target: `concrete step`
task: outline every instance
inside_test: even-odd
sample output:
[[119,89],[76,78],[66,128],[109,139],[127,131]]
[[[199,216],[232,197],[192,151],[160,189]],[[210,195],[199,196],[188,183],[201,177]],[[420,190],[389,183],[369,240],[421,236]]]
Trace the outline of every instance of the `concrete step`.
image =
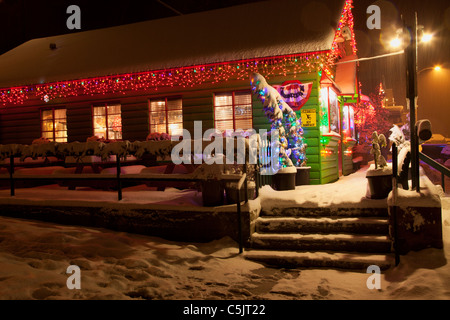
[[256,232],[261,233],[344,233],[367,234],[380,234],[385,235],[389,233],[389,224],[387,218],[373,217],[323,217],[319,218],[301,217],[259,217],[256,221]]
[[287,207],[283,208],[271,208],[270,210],[266,210],[262,209],[260,216],[275,217],[388,217],[388,211],[387,207],[364,208],[365,207],[358,207],[338,208],[326,207]]
[[363,273],[367,271],[368,266],[373,265],[379,266],[381,270],[385,270],[396,264],[393,254],[367,254],[343,252],[325,252],[321,251],[311,252],[258,250],[246,250],[243,255],[246,259],[266,264],[267,265],[276,267],[293,268],[304,267],[337,268],[359,270]]
[[391,242],[388,236],[351,234],[310,234],[288,233],[284,234],[278,233],[269,234],[257,233],[252,234],[250,245],[251,249],[275,250],[290,251],[290,250],[311,251],[335,251],[340,252],[344,251],[370,253],[387,253],[391,252]]

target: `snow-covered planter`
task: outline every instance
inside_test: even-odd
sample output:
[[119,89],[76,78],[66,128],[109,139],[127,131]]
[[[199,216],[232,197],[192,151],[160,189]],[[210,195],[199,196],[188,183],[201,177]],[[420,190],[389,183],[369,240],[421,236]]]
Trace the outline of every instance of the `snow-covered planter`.
[[296,167],[297,173],[296,172],[295,184],[296,186],[303,185],[309,185],[310,183],[310,171],[311,167],[310,167],[304,166],[306,167]]
[[[225,187],[226,199],[228,204],[234,204],[238,202],[237,195],[237,183],[227,183]],[[247,186],[247,198],[251,201],[254,197],[255,192],[256,188],[256,185],[254,181],[248,181]],[[239,191],[239,200],[242,201],[245,199],[245,189],[243,186]]]
[[382,168],[375,169],[374,164],[371,164],[366,174],[366,177],[368,181],[368,198],[375,199],[383,199],[387,197],[392,189],[392,167],[390,163]]
[[202,194],[203,206],[218,206],[223,205],[224,201],[224,186],[222,182],[219,178],[224,172],[224,165],[215,163],[211,164],[203,163],[193,173],[193,178],[201,179],[201,186]]
[[294,190],[296,185],[296,182],[297,168],[293,166],[290,166],[282,168],[272,177],[272,187],[276,190],[282,191],[283,190]]

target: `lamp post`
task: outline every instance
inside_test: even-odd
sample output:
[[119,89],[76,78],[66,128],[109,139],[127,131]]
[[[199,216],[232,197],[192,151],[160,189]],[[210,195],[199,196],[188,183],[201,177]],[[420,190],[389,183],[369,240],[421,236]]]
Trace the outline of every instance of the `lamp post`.
[[417,49],[418,51],[417,42],[417,12],[415,12],[413,26],[406,28],[411,36],[411,41],[405,50],[406,66],[406,78],[407,76],[406,85],[406,95],[409,107],[410,115],[410,126],[411,148],[411,166],[412,188],[415,188],[417,192],[420,192],[419,166],[418,141],[416,127],[416,114],[417,92]]

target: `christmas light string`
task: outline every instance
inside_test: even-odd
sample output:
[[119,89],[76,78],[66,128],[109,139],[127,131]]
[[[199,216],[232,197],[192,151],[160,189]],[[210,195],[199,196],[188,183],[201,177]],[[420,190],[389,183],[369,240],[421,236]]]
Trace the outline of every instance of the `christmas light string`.
[[[340,51],[338,45],[338,38],[343,38],[342,30],[346,26],[350,28],[351,32],[351,37],[350,42],[352,49],[353,54],[357,53],[356,43],[354,31],[354,21],[352,11],[353,5],[353,0],[347,0],[344,6],[344,8],[339,21],[338,26],[332,45],[331,53],[329,56],[328,65],[333,65],[340,56]],[[328,76],[329,75],[327,71]]]
[[26,100],[36,98],[46,102],[59,98],[101,95],[114,93],[125,94],[130,91],[147,90],[155,90],[166,87],[192,87],[205,83],[215,83],[233,80],[247,80],[251,72],[258,72],[263,74],[268,78],[275,76],[291,74],[295,76],[302,72],[311,72],[326,69],[329,58],[329,51],[319,51],[310,53],[251,59],[220,63],[167,69],[152,71],[99,77],[17,87],[0,89],[0,105],[5,106],[23,104]]

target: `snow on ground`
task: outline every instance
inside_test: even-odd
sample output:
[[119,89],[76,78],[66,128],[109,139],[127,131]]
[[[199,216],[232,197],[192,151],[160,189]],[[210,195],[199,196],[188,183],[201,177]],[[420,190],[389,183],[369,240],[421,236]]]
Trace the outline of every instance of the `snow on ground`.
[[[345,270],[323,269],[286,269],[268,268],[261,264],[246,260],[238,252],[238,244],[228,237],[207,243],[190,243],[172,242],[159,238],[98,229],[0,217],[0,299],[158,299],[167,300],[218,299],[224,300],[243,299],[295,300],[302,299],[379,299],[383,300],[400,299],[450,299],[450,267],[447,261],[450,257],[450,198],[441,193],[443,220],[444,249],[426,249],[403,256],[399,265],[382,273],[380,290],[369,290],[365,284],[370,274]],[[267,187],[262,189],[260,201],[262,205],[280,204],[282,198],[283,205],[300,204],[304,206],[351,206],[364,205],[366,190],[361,184],[365,171],[361,170],[334,183],[320,186],[300,186],[294,191],[277,192]],[[8,189],[0,191],[1,203],[35,201],[47,202],[52,201],[99,201],[104,203],[116,203],[116,193],[82,188],[72,191],[54,186],[18,190],[16,197],[10,198]],[[199,194],[193,190],[182,191],[170,188],[165,192],[158,192],[157,198],[151,196],[155,191],[140,187],[125,188],[123,201],[129,204],[135,203],[172,204],[198,206]],[[81,270],[81,290],[69,290],[65,284],[69,276],[66,272],[68,265],[78,265]],[[384,207],[387,200],[370,200]]]
[[[34,221],[0,217],[0,299],[161,299],[165,300],[218,299],[224,300],[247,299],[291,300],[306,299],[378,299],[382,300],[401,299],[450,299],[450,266],[447,262],[450,258],[450,197],[442,197],[444,249],[426,249],[403,256],[399,265],[384,272],[381,277],[381,289],[369,290],[366,285],[369,273],[328,269],[286,269],[268,268],[261,264],[245,260],[238,252],[238,244],[231,239],[225,238],[207,243],[187,243],[173,242],[158,238],[117,232],[101,229],[61,225]],[[81,270],[81,289],[69,290],[66,286],[67,277],[66,270],[69,265],[78,265]]]

